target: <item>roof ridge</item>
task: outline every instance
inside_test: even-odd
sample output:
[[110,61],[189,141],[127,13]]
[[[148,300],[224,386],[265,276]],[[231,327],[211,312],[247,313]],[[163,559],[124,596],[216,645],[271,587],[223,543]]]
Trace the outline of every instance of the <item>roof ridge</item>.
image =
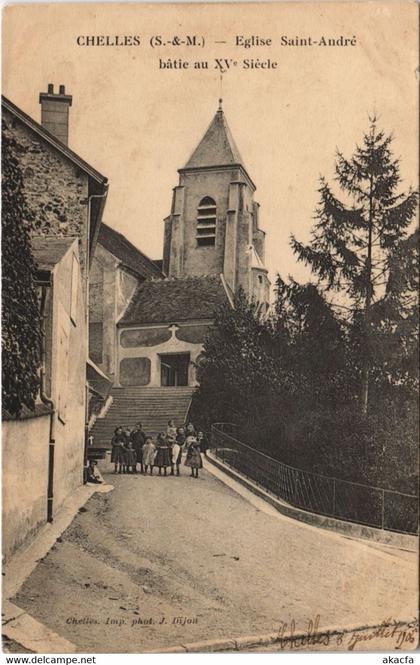
[[219,110],[220,115],[227,135],[229,140],[229,146],[232,153],[233,159],[243,165],[243,159],[234,139],[223,110]]
[[[101,244],[101,229],[105,233],[116,236],[119,243],[123,245],[123,249],[132,250],[143,259],[144,259],[151,268],[156,271],[156,274],[162,275],[163,273],[153,260],[133,243],[122,233],[104,222],[102,222],[99,232],[98,240]],[[122,257],[116,257],[128,268],[134,271],[136,270],[133,266],[127,265]],[[102,237],[102,241],[106,241],[104,237]]]
[[166,283],[179,282],[179,283],[183,282],[192,281],[207,281],[212,280],[217,281],[220,279],[220,275],[209,274],[207,275],[201,275],[181,277],[165,277],[162,281]]
[[70,148],[45,128],[6,97],[2,94],[2,105],[19,118],[34,131],[42,135],[48,143],[61,152],[89,175],[102,184],[108,183],[108,178],[104,176]]
[[213,318],[215,309],[221,304],[229,300],[220,275],[214,275],[191,276],[184,278],[169,278],[155,281],[147,280],[138,285],[123,315],[118,322],[118,327],[146,324],[164,324],[168,322],[194,320],[209,320]]
[[189,158],[183,169],[230,165],[236,164],[242,166],[246,171],[242,157],[236,144],[222,108],[219,108],[208,126],[201,139]]
[[67,255],[77,239],[72,236],[33,236],[30,240],[32,254],[38,270],[49,270],[63,259]]

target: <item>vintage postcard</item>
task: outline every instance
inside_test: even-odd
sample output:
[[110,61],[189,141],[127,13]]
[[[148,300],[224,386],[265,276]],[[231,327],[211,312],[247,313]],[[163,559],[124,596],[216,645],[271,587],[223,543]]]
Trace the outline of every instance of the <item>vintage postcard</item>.
[[246,3],[14,3],[3,8],[2,159],[2,454],[3,648],[6,653],[69,654],[336,652],[384,651],[411,654],[418,644],[418,42],[418,9],[415,2],[365,1]]

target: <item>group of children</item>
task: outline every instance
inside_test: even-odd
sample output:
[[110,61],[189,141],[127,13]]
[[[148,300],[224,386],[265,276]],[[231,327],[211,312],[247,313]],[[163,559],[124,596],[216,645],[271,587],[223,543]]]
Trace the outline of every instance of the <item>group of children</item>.
[[115,464],[114,473],[137,473],[137,465],[140,464],[140,473],[147,473],[149,469],[152,476],[153,470],[157,466],[160,475],[167,475],[167,470],[170,469],[170,474],[179,476],[183,452],[186,454],[184,465],[191,468],[191,476],[198,478],[198,469],[203,467],[201,453],[205,451],[204,432],[196,431],[192,422],[185,426],[176,427],[172,418],[168,423],[166,431],[158,434],[156,442],[144,433],[142,423],[138,422],[132,431],[129,427],[117,427],[111,440],[112,445],[111,462]]

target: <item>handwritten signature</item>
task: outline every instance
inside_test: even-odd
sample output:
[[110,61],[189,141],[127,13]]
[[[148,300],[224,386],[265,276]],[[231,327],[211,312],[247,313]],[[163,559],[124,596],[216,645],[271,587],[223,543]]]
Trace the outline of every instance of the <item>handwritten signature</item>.
[[370,641],[376,639],[390,639],[393,648],[397,650],[414,648],[418,638],[418,619],[408,623],[399,621],[390,617],[385,619],[378,626],[346,631],[332,630],[320,630],[321,616],[317,615],[309,620],[304,630],[299,630],[296,626],[295,620],[291,618],[290,622],[281,622],[277,635],[277,639],[282,650],[309,648],[314,646],[335,647],[352,651],[358,646],[363,644],[367,648]]

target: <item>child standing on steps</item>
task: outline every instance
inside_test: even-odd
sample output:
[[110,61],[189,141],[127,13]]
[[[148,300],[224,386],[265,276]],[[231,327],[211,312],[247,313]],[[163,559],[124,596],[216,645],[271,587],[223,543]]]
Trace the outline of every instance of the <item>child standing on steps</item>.
[[123,472],[130,473],[135,473],[136,469],[137,456],[131,440],[127,440],[125,446],[124,454],[125,462],[125,471]]
[[139,462],[141,473],[144,473],[144,468],[142,454],[142,450],[146,440],[146,436],[143,430],[141,422],[137,422],[134,428],[131,433],[131,440],[133,444],[133,447],[136,453],[136,462],[135,471],[137,474],[137,465]]
[[159,469],[159,475],[161,475],[162,467],[164,470],[164,475],[167,476],[167,467],[171,467],[171,459],[170,450],[165,433],[161,432],[157,438],[157,448],[154,466],[157,466]]
[[193,424],[194,423],[189,422],[186,426],[186,436],[195,436],[196,434],[195,428]]
[[186,459],[184,464],[191,468],[191,477],[198,478],[198,469],[203,467],[203,465],[198,442],[196,438],[192,436],[188,436],[186,441],[187,445],[187,454]]
[[117,427],[114,432],[111,442],[112,446],[111,459],[111,463],[114,463],[115,466],[114,473],[122,473],[122,469],[124,462],[124,448],[125,438],[124,433],[122,427]]
[[182,454],[182,450],[181,446],[176,439],[170,439],[171,453],[171,458],[172,462],[171,467],[171,475],[175,475],[175,468],[176,470],[176,475],[179,476],[180,474],[179,468],[180,466]]
[[150,475],[153,475],[153,468],[155,461],[156,447],[151,437],[147,437],[144,445],[142,451],[142,455],[145,474],[147,474],[148,467],[150,467]]
[[199,446],[200,452],[205,454],[207,449],[207,441],[202,431],[198,431],[197,437],[197,441]]
[[167,430],[167,436],[172,438],[175,439],[177,434],[177,429],[174,423],[174,420],[172,419],[168,421]]

